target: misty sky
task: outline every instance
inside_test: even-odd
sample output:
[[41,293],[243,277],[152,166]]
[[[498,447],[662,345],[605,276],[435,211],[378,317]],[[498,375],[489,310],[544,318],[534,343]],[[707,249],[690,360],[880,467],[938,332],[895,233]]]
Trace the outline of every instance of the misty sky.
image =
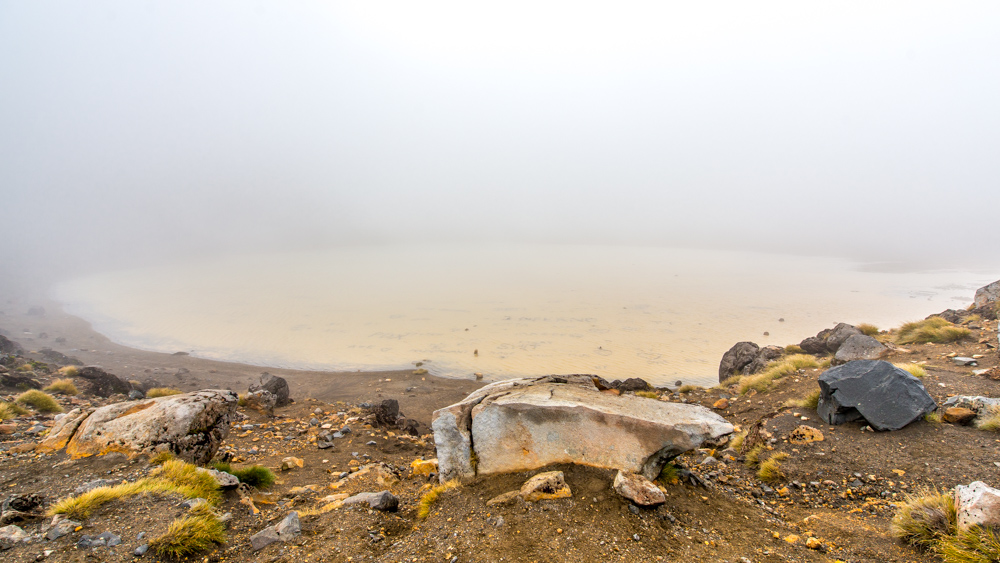
[[870,260],[948,259],[996,265],[1000,240],[1000,2],[601,3],[477,2],[54,2],[1,0],[0,10],[0,246],[8,257],[41,257],[50,263],[82,269],[203,254],[410,240],[496,240],[720,247],[818,253]]

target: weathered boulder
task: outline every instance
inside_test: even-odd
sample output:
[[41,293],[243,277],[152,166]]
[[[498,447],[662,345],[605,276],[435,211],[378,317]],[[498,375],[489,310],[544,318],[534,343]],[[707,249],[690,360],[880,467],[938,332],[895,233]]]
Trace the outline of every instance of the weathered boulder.
[[859,333],[849,336],[838,348],[834,357],[833,363],[837,364],[841,364],[856,360],[875,360],[880,359],[890,352],[884,345],[873,337]]
[[274,409],[277,403],[277,397],[273,394],[266,390],[260,389],[247,392],[243,397],[243,402],[246,408],[252,409],[268,416],[274,416]]
[[0,353],[5,354],[11,354],[22,355],[24,352],[23,348],[17,342],[13,341],[2,335],[0,335]]
[[937,406],[919,379],[886,361],[868,360],[856,360],[830,369],[819,376],[821,393],[817,409],[819,416],[829,424],[838,424],[863,418],[876,430],[897,430],[935,410]]
[[286,542],[301,534],[301,527],[297,511],[292,511],[283,519],[278,523],[273,526],[268,527],[255,534],[250,537],[251,547],[254,551],[258,551],[271,544],[277,542]]
[[640,378],[628,378],[623,381],[615,379],[609,382],[601,377],[595,377],[595,384],[600,389],[614,389],[623,392],[647,391],[652,389],[648,382]]
[[759,373],[765,369],[768,364],[784,355],[785,352],[783,348],[772,345],[761,347],[757,355],[751,363],[744,367],[743,373],[746,375]]
[[375,425],[384,426],[394,426],[400,415],[399,410],[399,405],[397,399],[386,399],[372,406],[368,409],[374,417]]
[[96,396],[107,398],[113,394],[119,393],[127,395],[132,388],[131,385],[116,376],[105,371],[98,366],[86,366],[79,369],[77,376],[87,380],[89,384],[85,392]]
[[83,421],[92,414],[94,409],[83,409],[78,407],[72,410],[55,423],[44,440],[37,445],[36,451],[43,453],[47,453],[60,450],[66,446]]
[[719,368],[719,381],[721,382],[735,375],[742,374],[744,368],[756,360],[760,347],[756,344],[752,342],[739,342],[732,346],[723,356]]
[[652,482],[644,477],[633,473],[619,471],[616,475],[613,484],[613,489],[620,495],[641,506],[652,506],[662,504],[666,502],[665,494]]
[[42,385],[38,380],[22,374],[7,372],[9,373],[0,373],[0,386],[21,389],[41,389]]
[[829,352],[837,352],[840,348],[850,337],[863,334],[857,328],[852,325],[845,323],[838,323],[830,332],[826,338],[826,347]]
[[572,491],[565,481],[563,472],[559,471],[550,471],[537,474],[532,477],[525,482],[520,489],[518,494],[526,501],[531,502],[537,502],[543,500],[553,500],[563,498],[570,498],[572,495]]
[[461,402],[435,411],[432,422],[441,481],[495,473],[526,471],[557,463],[573,463],[640,473],[652,480],[670,459],[733,432],[733,425],[703,406],[655,401],[628,394],[616,395],[600,392],[591,375],[569,375],[516,379],[497,382],[477,390]]
[[956,510],[958,529],[964,531],[973,526],[979,526],[989,528],[1000,526],[1000,490],[990,487],[979,480],[966,485],[957,485],[954,490],[954,498]]
[[825,339],[816,336],[812,336],[806,338],[800,342],[799,347],[805,352],[811,354],[823,354],[828,352]]
[[[204,390],[196,392],[168,396],[142,401],[127,401],[104,406],[91,412],[74,410],[55,425],[50,432],[50,436],[39,446],[45,451],[52,451],[65,445],[67,454],[75,458],[114,452],[134,454],[156,451],[169,451],[181,458],[200,464],[210,461],[228,432],[237,404],[237,394],[227,390]],[[65,442],[66,435],[72,436]]]
[[267,391],[274,395],[276,399],[275,407],[281,407],[289,405],[293,402],[290,396],[289,387],[285,379],[271,374],[267,372],[263,372],[260,377],[260,386],[250,386],[250,391],[263,390]]
[[986,306],[988,304],[996,302],[1000,299],[1000,280],[998,280],[980,288],[976,291],[974,299],[974,307],[978,308]]

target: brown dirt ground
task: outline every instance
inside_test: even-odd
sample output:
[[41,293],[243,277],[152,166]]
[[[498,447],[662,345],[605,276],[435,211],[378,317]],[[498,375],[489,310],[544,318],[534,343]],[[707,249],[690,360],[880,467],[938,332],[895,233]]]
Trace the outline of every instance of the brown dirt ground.
[[[819,423],[814,410],[781,407],[787,399],[800,397],[815,389],[819,369],[784,378],[769,392],[735,397],[732,389],[697,390],[687,394],[664,392],[662,398],[710,405],[729,395],[730,407],[716,411],[743,428],[766,416],[766,429],[775,439],[772,451],[791,454],[781,467],[786,477],[778,483],[762,484],[752,469],[718,451],[722,465],[699,465],[711,451],[701,449],[676,460],[702,479],[703,487],[681,481],[667,486],[667,503],[659,508],[634,510],[609,488],[614,472],[579,466],[559,466],[574,492],[570,499],[488,506],[487,500],[516,488],[535,472],[485,477],[442,494],[425,521],[416,517],[418,499],[431,480],[409,473],[410,461],[434,456],[433,440],[400,436],[397,430],[373,428],[351,418],[364,415],[354,404],[397,397],[404,413],[426,425],[433,409],[452,403],[477,386],[475,382],[441,380],[408,372],[331,374],[267,370],[287,378],[297,401],[272,419],[250,410],[238,424],[256,425],[249,431],[234,427],[222,449],[241,464],[260,463],[276,470],[280,482],[254,496],[260,514],[254,516],[236,493],[228,492],[219,511],[231,513],[227,543],[192,560],[265,562],[348,561],[701,561],[712,562],[844,561],[931,562],[936,558],[895,542],[887,532],[894,507],[906,494],[929,488],[945,489],[975,480],[998,484],[1000,434],[947,424],[918,421],[897,432],[868,432],[860,422],[834,427]],[[152,374],[166,384],[190,390],[207,386],[246,386],[262,369],[116,347],[73,318],[45,317],[0,317],[0,327],[28,348],[40,343],[17,337],[24,328],[67,340],[51,347],[129,378]],[[153,537],[182,512],[174,499],[146,497],[110,503],[85,522],[84,529],[55,541],[23,544],[0,555],[4,561],[127,561],[141,541],[135,538],[140,530]],[[136,479],[150,469],[146,458],[115,455],[69,461],[64,454],[11,453],[11,447],[32,441],[0,435],[0,494],[41,493],[50,504],[92,478]],[[912,345],[888,358],[894,362],[926,361],[928,391],[940,402],[953,393],[1000,396],[1000,382],[970,374],[972,368],[957,368],[943,353],[983,354],[980,369],[997,366],[997,352],[978,340],[996,344],[996,321],[980,323],[974,339],[957,345]],[[401,499],[398,513],[383,513],[356,506],[320,512],[325,495],[389,489]],[[300,510],[303,532],[297,539],[252,552],[248,537],[292,510]],[[354,431],[330,449],[320,450],[309,440],[319,430],[308,422],[312,415],[336,429],[346,422]],[[78,549],[75,544],[81,534],[119,533],[124,542],[117,548]],[[825,440],[803,445],[788,444],[785,436],[801,423],[822,431]],[[342,481],[340,473],[374,463],[385,469]],[[304,467],[282,472],[277,470],[283,456],[303,458]],[[821,539],[822,550],[808,549],[804,544],[809,535]],[[24,417],[17,421],[19,430],[34,422]],[[190,370],[179,378],[172,375],[181,367]],[[143,560],[161,560],[149,552]]]

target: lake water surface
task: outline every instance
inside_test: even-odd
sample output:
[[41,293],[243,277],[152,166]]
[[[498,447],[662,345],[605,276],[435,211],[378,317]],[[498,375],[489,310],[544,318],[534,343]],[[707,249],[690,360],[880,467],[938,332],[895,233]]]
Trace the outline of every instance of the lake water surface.
[[751,253],[638,247],[507,245],[484,246],[386,246],[236,257],[95,275],[62,283],[53,290],[68,311],[89,320],[98,331],[127,346],[165,352],[184,350],[201,357],[270,366],[309,369],[350,370],[406,368],[421,360],[432,374],[470,379],[478,371],[488,380],[551,373],[593,373],[609,378],[642,377],[652,382],[715,383],[721,355],[738,340],[786,346],[839,322],[869,322],[885,328],[971,303],[975,289],[1000,277],[996,271],[872,272],[845,260]]

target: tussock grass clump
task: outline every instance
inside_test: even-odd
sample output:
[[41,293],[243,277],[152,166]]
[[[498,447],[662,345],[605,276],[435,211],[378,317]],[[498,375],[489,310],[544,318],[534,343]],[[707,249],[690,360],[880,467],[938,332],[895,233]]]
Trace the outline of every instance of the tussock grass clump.
[[868,323],[862,323],[855,326],[862,334],[873,337],[877,336],[881,330],[876,325]]
[[72,396],[79,394],[79,391],[71,379],[67,378],[63,379],[58,379],[54,381],[48,386],[43,389],[45,392]]
[[151,540],[149,545],[158,555],[180,559],[199,552],[207,550],[216,544],[225,543],[225,532],[224,525],[216,514],[206,504],[200,504],[192,508],[187,516],[174,520],[163,535]]
[[746,437],[747,437],[748,431],[745,430],[732,436],[728,442],[727,446],[734,450],[739,451],[744,442]]
[[942,422],[942,417],[941,413],[937,411],[934,411],[929,413],[924,416],[925,421],[936,424]]
[[786,354],[804,354],[805,352],[800,346],[795,344],[790,344],[792,345],[787,345],[784,349]]
[[766,450],[765,445],[761,444],[756,446],[747,452],[744,457],[744,464],[751,468],[760,464],[760,455]]
[[226,471],[236,476],[242,482],[259,489],[267,488],[273,485],[276,479],[274,473],[269,469],[260,465],[254,465],[230,471]]
[[13,419],[20,415],[29,414],[28,410],[15,403],[11,403],[0,401],[0,422]]
[[422,495],[418,504],[417,516],[418,520],[424,520],[429,516],[431,508],[443,492],[456,488],[459,484],[457,480],[453,480],[430,488],[427,492]]
[[26,405],[39,412],[46,413],[54,413],[63,412],[63,410],[51,395],[37,389],[33,389],[20,394],[15,400],[15,402],[22,405]]
[[976,422],[976,427],[982,430],[995,432],[1000,431],[1000,409],[995,407],[991,407],[983,413],[978,418]]
[[890,532],[896,538],[911,545],[924,549],[932,548],[940,539],[953,534],[955,530],[956,512],[953,496],[948,492],[935,491],[926,491],[913,495],[907,495],[891,521]]
[[79,369],[75,366],[69,365],[71,366],[66,366],[59,369],[57,372],[67,377],[73,377],[79,375]]
[[414,376],[415,375],[426,375],[428,372],[428,370],[424,368],[418,368],[412,372]]
[[30,372],[34,370],[34,366],[30,363],[25,363],[15,369],[15,371],[22,372]]
[[902,363],[900,364],[893,364],[897,367],[903,370],[908,372],[915,377],[920,378],[926,377],[927,373],[923,366],[915,363]]
[[659,399],[659,395],[653,391],[636,391],[635,394],[636,396],[651,399]]
[[717,387],[724,388],[737,384],[742,380],[743,376],[739,375],[733,375],[720,382]]
[[958,327],[940,317],[935,316],[924,320],[905,323],[899,328],[895,338],[896,342],[902,344],[947,343],[960,341],[971,336],[971,330],[963,327]]
[[762,481],[769,482],[774,482],[785,479],[785,476],[781,470],[781,462],[788,458],[789,454],[781,452],[773,455],[760,464],[757,474],[758,478]]
[[819,367],[814,356],[803,354],[797,354],[786,357],[779,362],[773,363],[762,372],[751,376],[746,376],[740,381],[738,389],[739,394],[745,394],[752,390],[763,392],[768,390],[776,380],[796,372],[800,369]]
[[677,467],[670,463],[667,463],[662,469],[659,475],[658,480],[665,484],[673,484],[677,482],[679,473]]
[[149,389],[146,393],[146,398],[151,398],[149,399],[160,397],[180,394],[184,393],[179,389],[163,387]]
[[152,472],[148,478],[107,487],[100,487],[76,496],[64,498],[51,507],[49,511],[50,515],[63,514],[75,519],[85,519],[103,504],[115,500],[142,494],[175,494],[188,498],[203,498],[213,505],[219,502],[221,495],[219,488],[212,476],[193,465],[179,460],[169,460]]
[[815,410],[818,406],[818,403],[821,391],[817,389],[802,398],[796,399],[790,399],[785,402],[783,406],[797,408],[807,408]]
[[149,459],[149,463],[152,465],[161,465],[166,462],[174,459],[174,455],[168,451],[162,451],[152,455]]
[[242,407],[246,407],[247,403],[246,399],[245,394],[241,393],[239,394],[238,395],[238,406]]
[[991,563],[1000,561],[1000,538],[995,530],[976,526],[965,531],[952,535],[941,537],[934,547],[936,551],[946,563]]
[[685,394],[690,393],[700,388],[699,386],[691,384],[685,384],[680,387],[677,391],[678,393]]

